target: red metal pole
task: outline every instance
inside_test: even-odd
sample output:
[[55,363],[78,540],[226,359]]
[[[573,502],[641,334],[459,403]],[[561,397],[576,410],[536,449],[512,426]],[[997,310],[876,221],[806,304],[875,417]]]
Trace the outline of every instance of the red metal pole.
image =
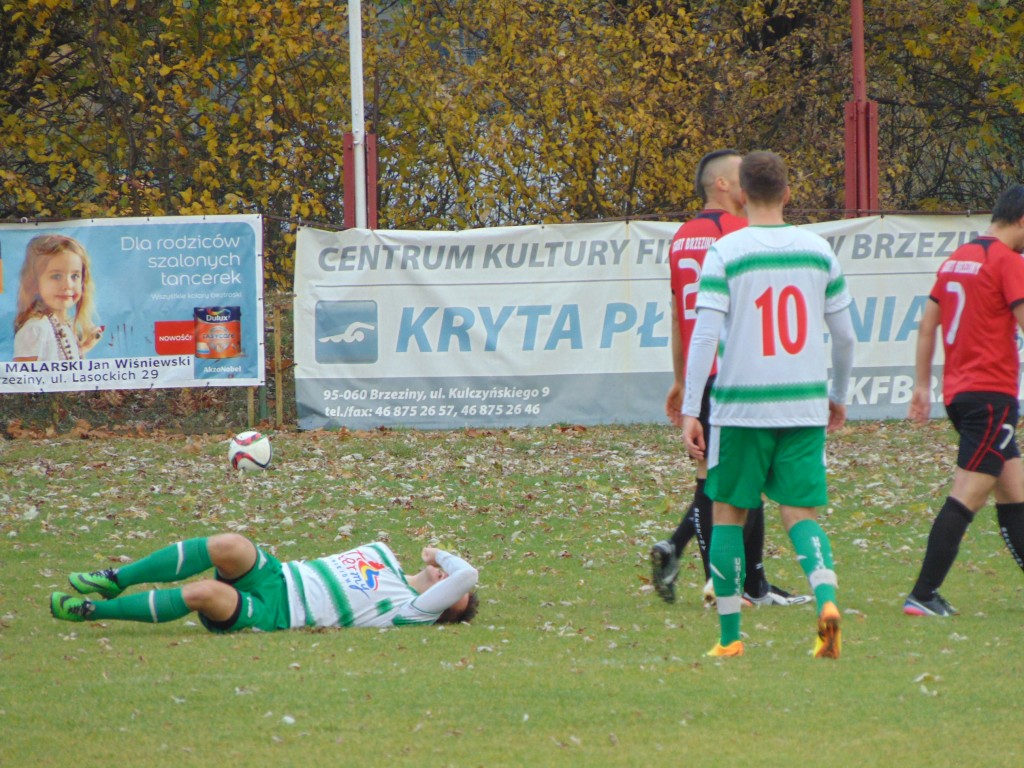
[[356,226],[355,166],[354,143],[354,135],[350,132],[346,132],[343,137],[343,222],[345,228],[352,228]]
[[854,100],[847,103],[845,116],[846,206],[849,211],[878,210],[877,147],[877,105],[867,99],[866,66],[865,61],[863,0],[851,0],[851,27],[853,84]]
[[372,133],[366,133],[366,176],[367,192],[366,196],[367,206],[367,226],[371,229],[378,229],[378,204],[377,181],[377,136]]
[[866,101],[867,97],[866,84],[866,74],[864,40],[864,23],[863,0],[851,0],[851,20],[854,100],[859,102]]

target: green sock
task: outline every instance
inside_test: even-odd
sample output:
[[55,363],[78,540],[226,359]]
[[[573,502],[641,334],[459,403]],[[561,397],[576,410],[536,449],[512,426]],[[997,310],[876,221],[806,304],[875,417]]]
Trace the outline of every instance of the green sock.
[[208,550],[206,538],[193,538],[165,547],[137,561],[117,569],[116,573],[118,584],[123,588],[142,583],[163,583],[183,580],[210,568],[212,564]]
[[826,602],[836,602],[837,578],[834,569],[833,556],[829,539],[816,520],[801,520],[790,528],[789,534],[800,564],[808,579],[809,584],[814,594],[819,612]]
[[740,618],[742,587],[745,577],[745,563],[743,539],[743,526],[715,524],[712,529],[709,557],[720,625],[720,642],[724,647],[740,638]]
[[93,602],[93,610],[89,615],[90,620],[112,619],[158,623],[171,621],[181,618],[190,612],[183,597],[181,588],[170,588],[129,595],[110,600],[101,600]]

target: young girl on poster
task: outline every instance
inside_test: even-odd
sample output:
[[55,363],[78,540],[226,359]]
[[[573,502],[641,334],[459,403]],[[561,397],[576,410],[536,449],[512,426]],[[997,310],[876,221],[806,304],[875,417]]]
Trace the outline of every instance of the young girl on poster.
[[14,360],[21,362],[81,359],[100,339],[103,330],[92,322],[94,303],[94,288],[89,257],[84,247],[75,239],[60,235],[43,235],[33,238],[28,244],[19,286],[15,321]]

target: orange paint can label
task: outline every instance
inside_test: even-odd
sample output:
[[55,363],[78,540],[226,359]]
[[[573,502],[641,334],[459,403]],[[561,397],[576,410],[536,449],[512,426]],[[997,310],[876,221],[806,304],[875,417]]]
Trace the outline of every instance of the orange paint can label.
[[230,358],[242,356],[241,312],[240,307],[207,307],[194,309],[195,331],[195,358]]

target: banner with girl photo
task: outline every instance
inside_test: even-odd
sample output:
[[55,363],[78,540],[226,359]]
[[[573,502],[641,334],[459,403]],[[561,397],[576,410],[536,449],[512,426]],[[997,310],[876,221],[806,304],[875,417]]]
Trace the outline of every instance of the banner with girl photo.
[[220,386],[253,386],[265,383],[263,316],[262,223],[261,216],[185,216],[177,217],[107,219],[0,225],[0,393]]

